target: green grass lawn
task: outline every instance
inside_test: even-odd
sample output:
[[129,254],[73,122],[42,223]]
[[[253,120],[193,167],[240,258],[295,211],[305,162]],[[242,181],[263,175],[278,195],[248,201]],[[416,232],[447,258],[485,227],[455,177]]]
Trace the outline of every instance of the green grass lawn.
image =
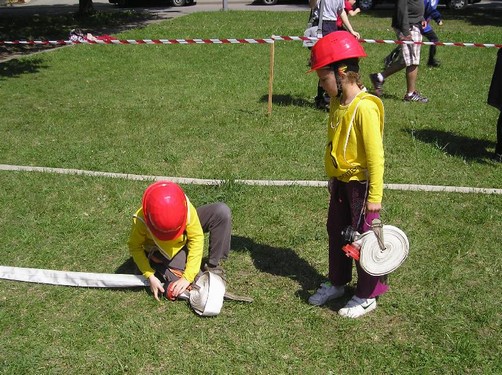
[[[242,186],[231,181],[235,179],[281,179],[324,180],[323,157],[327,116],[312,106],[317,78],[306,74],[308,53],[299,42],[278,42],[275,47],[274,103],[272,115],[267,116],[270,45],[139,45],[72,46],[0,64],[1,129],[0,163],[151,175],[221,179],[229,181],[221,186],[183,186],[195,205],[221,200],[231,207],[234,218],[232,253],[225,265],[231,290],[255,298],[252,304],[226,302],[219,317],[199,319],[184,302],[156,302],[145,289],[115,290],[73,288],[0,281],[0,374],[184,374],[502,374],[500,292],[502,225],[502,197],[498,195],[385,191],[383,220],[404,229],[411,241],[410,255],[405,264],[390,276],[391,291],[380,299],[378,309],[359,320],[342,319],[335,313],[352,295],[316,309],[305,302],[327,273],[327,239],[325,224],[328,196],[325,188]],[[432,101],[426,105],[401,102],[405,86],[404,73],[390,78],[385,85],[386,125],[385,129],[386,183],[423,184],[501,188],[502,170],[490,157],[494,150],[497,111],[485,103],[496,54],[496,49],[439,47],[440,69],[420,68],[418,87]],[[76,271],[113,273],[132,270],[126,245],[132,215],[148,182],[96,177],[0,171],[2,265]],[[308,15],[298,12],[227,12],[195,14],[114,35],[120,39],[197,38],[264,38],[273,35],[301,35]],[[436,30],[443,41],[501,43],[501,15],[495,13],[480,18],[467,12],[446,17],[444,27]],[[363,38],[393,39],[388,12],[373,12],[351,19]],[[362,63],[363,81],[369,86],[368,74],[378,70],[391,45],[364,44],[368,57]]]

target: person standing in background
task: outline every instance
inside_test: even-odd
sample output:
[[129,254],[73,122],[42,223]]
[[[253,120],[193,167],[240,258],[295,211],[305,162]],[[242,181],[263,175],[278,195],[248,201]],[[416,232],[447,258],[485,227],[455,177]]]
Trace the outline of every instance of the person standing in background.
[[370,78],[376,95],[380,97],[383,93],[383,85],[386,79],[393,74],[403,69],[406,71],[406,81],[407,91],[403,100],[409,102],[417,102],[426,103],[430,100],[416,91],[416,83],[418,75],[418,69],[420,61],[420,44],[422,40],[421,30],[426,24],[424,17],[424,4],[423,0],[397,0],[394,13],[392,20],[392,26],[396,32],[397,38],[402,41],[411,41],[416,43],[403,44],[399,54],[399,58],[382,72],[370,74]]

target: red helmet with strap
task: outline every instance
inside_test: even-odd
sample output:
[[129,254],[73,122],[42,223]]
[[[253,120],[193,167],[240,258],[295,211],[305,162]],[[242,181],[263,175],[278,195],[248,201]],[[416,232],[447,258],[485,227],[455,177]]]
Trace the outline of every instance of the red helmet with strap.
[[363,48],[356,38],[350,33],[346,31],[335,31],[318,40],[311,51],[311,69],[309,72],[319,69],[327,65],[344,60],[354,58],[359,58],[367,56]]
[[147,226],[153,235],[160,240],[172,240],[180,236],[186,228],[188,205],[186,196],[180,186],[172,182],[166,181],[158,181],[147,188],[143,196],[142,204],[145,221]]

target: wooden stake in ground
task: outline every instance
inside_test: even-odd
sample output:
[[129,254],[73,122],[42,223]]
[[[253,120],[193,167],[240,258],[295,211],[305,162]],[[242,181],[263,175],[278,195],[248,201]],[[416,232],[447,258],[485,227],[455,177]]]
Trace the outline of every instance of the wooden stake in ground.
[[270,57],[269,78],[269,82],[268,101],[268,115],[271,115],[272,109],[273,86],[274,74],[274,66],[275,46],[275,42],[271,42],[273,43],[270,43],[271,48],[270,49]]

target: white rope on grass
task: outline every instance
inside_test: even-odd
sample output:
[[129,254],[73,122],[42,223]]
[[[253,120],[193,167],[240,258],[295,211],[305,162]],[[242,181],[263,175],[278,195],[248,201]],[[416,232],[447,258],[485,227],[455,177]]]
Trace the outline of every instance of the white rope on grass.
[[[72,175],[81,175],[99,177],[119,178],[128,180],[149,181],[168,180],[179,184],[196,185],[220,185],[228,181],[221,179],[204,179],[164,176],[142,175],[119,173],[93,171],[74,169],[56,168],[12,165],[0,164],[0,170],[9,171],[39,172]],[[443,192],[485,194],[502,195],[502,189],[494,188],[461,187],[453,186],[424,185],[408,184],[384,184],[384,189],[406,191]],[[327,181],[303,180],[262,180],[236,179],[231,182],[245,185],[254,186],[280,186],[323,187],[327,187]]]

